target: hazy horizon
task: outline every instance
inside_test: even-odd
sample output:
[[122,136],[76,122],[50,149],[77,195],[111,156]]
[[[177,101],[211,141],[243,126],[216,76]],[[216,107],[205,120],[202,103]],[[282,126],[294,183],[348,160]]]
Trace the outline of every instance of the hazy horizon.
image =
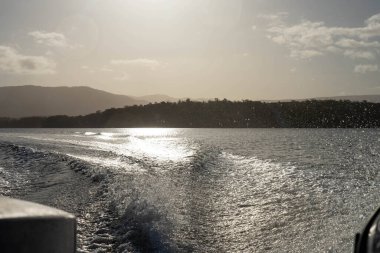
[[87,86],[113,93],[134,96],[161,94],[176,98],[215,98],[263,100],[296,99],[351,95],[368,95],[380,93],[379,77],[380,31],[380,1],[313,1],[279,0],[269,1],[185,0],[181,1],[165,0],[114,0],[110,1],[90,0],[53,2],[44,0],[16,1],[5,0],[0,3],[0,15],[2,23],[0,34],[0,86],[36,85],[41,86]]
[[[247,100],[252,100],[247,98],[233,99],[229,99],[225,97],[204,97],[200,98],[182,97],[173,97],[166,94],[148,94],[142,95],[124,94],[118,93],[111,91],[104,90],[100,88],[97,88],[89,86],[82,85],[74,86],[63,86],[65,85],[57,86],[53,86],[31,85],[13,85],[8,86],[0,86],[0,88],[15,87],[13,88],[25,87],[32,86],[30,87],[53,88],[88,88],[112,94],[113,95],[120,95],[129,97],[134,98],[142,99],[147,98],[147,102],[153,102],[148,99],[158,99],[163,98],[162,102],[165,101],[165,98],[170,99],[168,102],[172,102],[172,100],[179,100],[190,99],[195,101],[200,100],[205,100],[205,101],[209,100],[220,99],[220,100],[227,99],[232,101]],[[317,99],[346,97],[350,97],[360,99],[360,97],[375,96],[380,96],[380,91],[376,94],[360,94],[354,95],[350,94],[333,96],[309,97],[296,98],[292,97],[277,99],[258,99],[254,101],[281,101],[300,100]],[[354,99],[357,101],[361,101]]]

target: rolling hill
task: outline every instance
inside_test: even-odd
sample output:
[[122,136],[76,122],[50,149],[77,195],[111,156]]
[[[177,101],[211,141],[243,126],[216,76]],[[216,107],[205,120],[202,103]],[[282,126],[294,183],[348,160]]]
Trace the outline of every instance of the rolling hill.
[[118,95],[95,89],[88,87],[52,87],[30,86],[9,86],[5,87],[0,87],[0,117],[10,117],[14,118],[35,116],[67,115],[72,116],[83,115],[114,107],[118,108],[130,105],[141,104],[145,104],[150,102],[133,97],[122,95]]
[[[25,86],[12,86],[0,87],[0,117],[7,117],[16,118],[36,116],[43,116],[64,115],[73,116],[84,115],[112,108],[119,108],[132,105],[143,105],[162,101],[169,102],[176,102],[178,99],[162,94],[142,96],[140,97],[134,96],[118,95],[84,86],[68,87],[47,87],[27,85]],[[336,100],[365,101],[376,103],[380,103],[380,95],[354,95],[352,96],[322,97],[311,98],[317,100]],[[296,99],[296,101],[303,101],[307,99]],[[264,102],[278,102],[273,100]],[[282,101],[292,101],[290,99]]]

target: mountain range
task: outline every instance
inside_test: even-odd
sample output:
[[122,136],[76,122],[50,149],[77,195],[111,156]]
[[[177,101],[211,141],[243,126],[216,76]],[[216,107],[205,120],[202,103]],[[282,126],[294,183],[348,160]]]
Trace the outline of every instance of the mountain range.
[[[7,117],[16,118],[36,116],[41,116],[64,115],[73,116],[84,115],[114,107],[117,108],[134,105],[145,105],[145,104],[165,101],[166,102],[175,102],[180,99],[164,95],[152,95],[139,97],[113,94],[111,93],[84,86],[68,87],[47,87],[27,85],[28,86],[12,86],[0,87],[0,117]],[[321,100],[342,100],[361,101],[365,100],[369,102],[380,103],[380,95],[362,95],[360,96],[319,97],[314,99]]]
[[10,117],[14,118],[36,116],[68,115],[73,116],[84,115],[114,107],[116,108],[133,105],[142,105],[159,101],[173,101],[176,99],[163,95],[154,95],[141,97],[137,97],[122,95],[118,95],[84,86],[74,87],[51,87],[33,86],[29,85],[27,86],[14,86],[0,87],[0,117]]

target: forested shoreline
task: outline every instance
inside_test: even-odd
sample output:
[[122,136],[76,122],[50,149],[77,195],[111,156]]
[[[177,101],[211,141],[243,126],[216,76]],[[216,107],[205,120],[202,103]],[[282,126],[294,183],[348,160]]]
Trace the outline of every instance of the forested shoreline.
[[143,105],[127,106],[123,108],[113,108],[82,116],[67,116],[61,115],[46,117],[30,117],[17,119],[7,118],[0,118],[0,128],[113,128],[146,127],[193,128],[375,128],[380,127],[380,103],[359,102],[326,100],[322,101],[316,100],[281,102],[263,102],[246,100],[240,101],[216,100],[205,102],[199,102],[187,100],[174,103],[165,102]]

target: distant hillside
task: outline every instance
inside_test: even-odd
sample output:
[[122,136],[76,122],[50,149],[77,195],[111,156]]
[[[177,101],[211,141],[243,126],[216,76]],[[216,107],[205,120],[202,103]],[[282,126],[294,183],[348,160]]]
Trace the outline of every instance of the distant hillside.
[[99,110],[103,110],[115,107],[120,108],[128,105],[141,104],[147,104],[147,101],[123,95],[117,95],[87,87],[51,87],[29,86],[9,86],[7,87],[0,87],[0,117],[12,117],[16,118],[20,117],[39,116],[64,115],[75,116],[89,114]]
[[[78,87],[52,87],[30,86],[10,86],[6,87],[0,87],[0,117],[7,117],[16,118],[36,116],[44,116],[63,115],[74,116],[90,114],[100,110],[101,111],[111,108],[120,108],[132,105],[144,105],[150,103],[163,102],[177,102],[179,99],[184,101],[187,99],[180,99],[161,94],[144,96],[138,97],[134,96],[118,95],[84,86]],[[361,95],[359,96],[316,97],[312,99],[319,100],[334,100],[367,101],[373,103],[380,103],[380,95]],[[298,99],[295,101],[304,101],[307,99]],[[197,101],[204,101],[207,99],[200,99]],[[291,101],[292,100],[282,100],[282,102]],[[276,101],[265,101],[268,102],[278,102]]]
[[300,102],[295,101],[291,102],[266,103],[248,100],[235,102],[224,100],[217,100],[205,102],[193,102],[188,100],[175,103],[161,103],[127,107],[116,109],[109,109],[102,112],[79,117],[60,116],[42,117],[34,117],[15,119],[0,118],[0,127],[20,127],[73,128],[132,127],[158,127],[181,128],[376,128],[380,127],[380,103],[340,101],[329,100],[323,101],[312,100]]
[[346,96],[342,96],[322,97],[317,97],[301,99],[291,99],[271,100],[264,100],[261,102],[285,102],[298,101],[317,100],[323,101],[328,100],[340,101],[341,99],[342,101],[346,100],[354,102],[360,102],[365,101],[373,103],[380,103],[380,95],[350,95]]
[[166,95],[160,94],[157,94],[153,95],[149,95],[137,97],[132,97],[139,100],[141,100],[146,101],[151,103],[162,102],[177,102],[179,99],[171,97]]
[[319,100],[338,100],[336,101],[343,100],[355,101],[359,102],[364,101],[375,103],[380,103],[380,95],[352,95],[350,96],[344,96],[326,97],[318,97],[314,99]]

